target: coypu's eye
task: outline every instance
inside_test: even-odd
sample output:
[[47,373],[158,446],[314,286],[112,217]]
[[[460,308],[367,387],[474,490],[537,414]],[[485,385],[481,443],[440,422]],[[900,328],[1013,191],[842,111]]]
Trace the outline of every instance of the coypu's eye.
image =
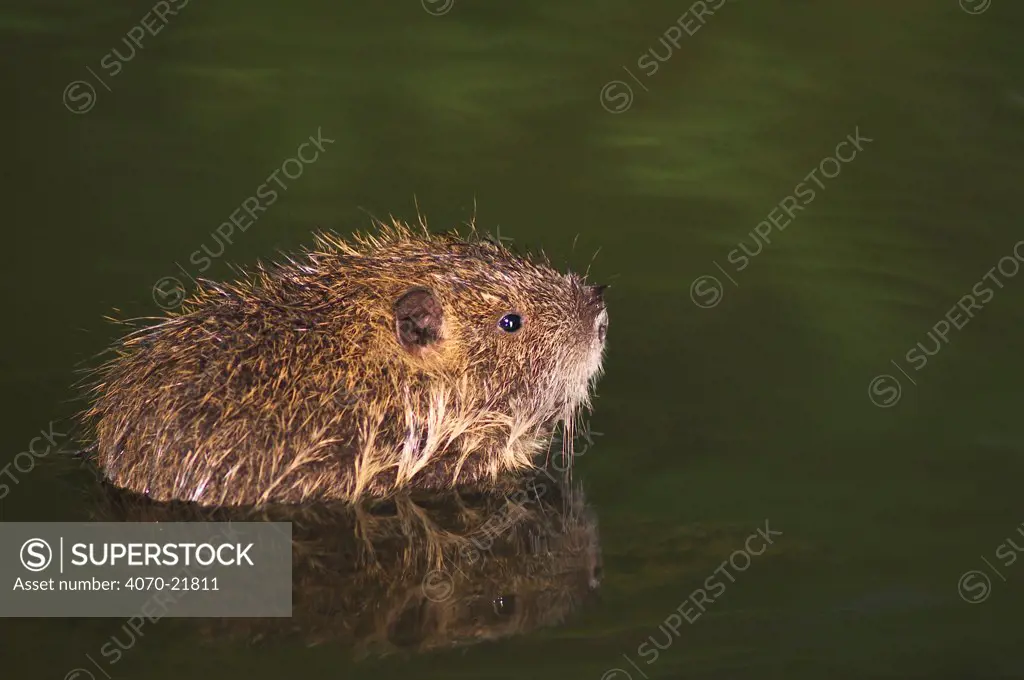
[[508,333],[514,333],[520,329],[522,325],[522,319],[520,315],[514,313],[510,313],[503,316],[498,323],[499,327],[504,331]]
[[500,595],[494,599],[492,603],[495,613],[502,618],[506,618],[513,615],[515,610],[515,595]]

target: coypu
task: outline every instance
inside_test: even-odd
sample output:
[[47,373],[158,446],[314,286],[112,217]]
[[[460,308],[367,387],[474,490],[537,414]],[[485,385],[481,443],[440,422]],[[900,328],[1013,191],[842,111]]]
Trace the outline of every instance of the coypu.
[[114,347],[115,355],[93,371],[89,407],[81,415],[96,463],[111,482],[157,499],[228,505],[384,496],[403,488],[441,489],[459,484],[492,482],[504,473],[529,470],[560,424],[564,429],[563,454],[571,460],[574,420],[590,403],[590,389],[601,371],[607,322],[602,286],[587,285],[584,277],[556,272],[544,256],[519,256],[500,243],[413,228],[396,221],[347,242],[332,234],[317,234],[315,247],[285,261],[242,272],[240,280],[225,284],[203,281],[177,312],[124,336]]
[[[203,641],[214,644],[294,641],[306,645],[329,644],[352,649],[357,657],[460,647],[559,625],[596,596],[601,580],[601,555],[596,518],[578,484],[564,485],[561,480],[528,473],[510,483],[470,492],[463,488],[436,493],[401,491],[390,498],[291,505],[266,504],[256,507],[212,507],[183,502],[159,502],[107,484],[97,485],[96,498],[89,505],[94,522],[292,522],[292,615],[288,619],[267,617],[179,620],[178,627],[196,630]],[[156,616],[173,614],[174,601],[154,606]],[[127,628],[116,642],[123,650],[131,646],[119,639],[132,634]]]

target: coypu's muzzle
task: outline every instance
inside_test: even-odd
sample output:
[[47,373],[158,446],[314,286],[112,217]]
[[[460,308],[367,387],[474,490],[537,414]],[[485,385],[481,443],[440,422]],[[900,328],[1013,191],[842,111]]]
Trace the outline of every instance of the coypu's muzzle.
[[589,309],[592,310],[594,327],[598,342],[604,343],[607,331],[608,321],[608,316],[603,294],[610,285],[598,285],[588,286],[588,292],[589,296],[588,305]]

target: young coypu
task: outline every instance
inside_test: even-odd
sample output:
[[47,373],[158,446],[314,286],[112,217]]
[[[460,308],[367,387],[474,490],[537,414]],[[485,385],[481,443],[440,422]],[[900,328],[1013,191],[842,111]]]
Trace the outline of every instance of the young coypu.
[[526,470],[546,447],[556,424],[565,424],[566,455],[570,455],[574,417],[589,404],[591,386],[601,370],[607,322],[602,286],[587,285],[579,275],[558,273],[546,262],[517,256],[499,243],[434,234],[395,222],[349,243],[331,235],[318,235],[314,249],[282,263],[262,266],[231,284],[205,283],[179,310],[157,324],[131,332],[115,346],[116,356],[95,370],[90,407],[82,416],[95,442],[96,462],[111,482],[159,500],[186,500],[206,504],[232,505],[381,496],[403,488],[441,489],[461,484],[494,482],[504,472]]

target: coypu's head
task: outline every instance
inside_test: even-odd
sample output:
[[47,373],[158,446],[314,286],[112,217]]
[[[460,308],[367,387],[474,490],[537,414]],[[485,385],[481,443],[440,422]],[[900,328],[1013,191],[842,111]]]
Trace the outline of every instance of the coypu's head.
[[458,347],[458,359],[468,359],[466,368],[479,375],[493,396],[506,396],[509,400],[552,401],[561,404],[580,404],[587,399],[590,380],[600,373],[608,319],[602,286],[587,285],[575,274],[562,274],[545,265],[518,258],[490,243],[470,244],[449,242],[446,266],[429,274],[426,285],[411,287],[394,302],[396,337],[404,349],[417,356],[435,351],[444,356],[446,343]]
[[388,312],[385,344],[391,344],[398,359],[424,374],[447,381],[471,382],[475,400],[492,412],[512,415],[515,422],[549,425],[561,419],[569,426],[580,408],[589,405],[590,387],[601,371],[608,320],[602,286],[588,285],[582,276],[557,272],[544,257],[518,255],[503,245],[474,236],[467,240],[457,235],[434,235],[397,224],[383,227],[378,235],[360,238],[355,248],[334,240],[327,241],[342,248],[346,256],[359,256],[358,269],[376,280],[364,282],[382,296]]
[[608,320],[602,286],[588,285],[579,275],[559,273],[546,262],[519,256],[490,241],[465,241],[451,237],[417,243],[424,261],[435,260],[393,301],[395,340],[412,358],[435,363],[444,372],[471,376],[480,382],[488,402],[520,412],[551,412],[567,419],[589,401],[591,383],[601,372]]

